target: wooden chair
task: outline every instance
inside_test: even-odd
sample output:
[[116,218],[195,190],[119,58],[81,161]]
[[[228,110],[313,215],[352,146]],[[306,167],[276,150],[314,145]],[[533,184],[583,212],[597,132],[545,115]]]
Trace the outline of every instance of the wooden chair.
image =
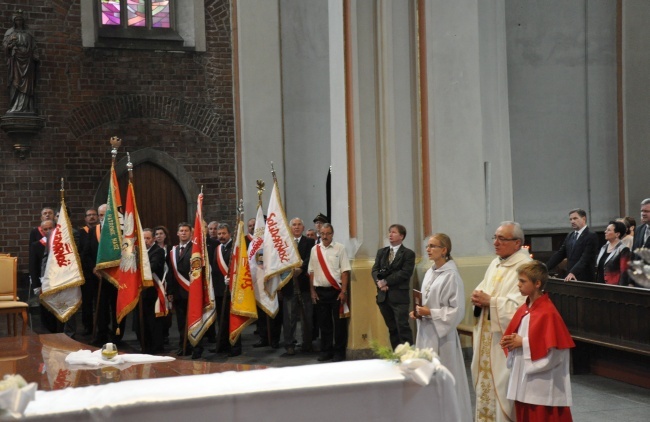
[[28,303],[19,301],[17,295],[17,258],[8,256],[0,256],[0,297],[5,299],[0,301],[0,314],[7,314],[7,329],[9,334],[11,334],[11,322],[13,319],[13,335],[17,336],[17,315],[21,315],[23,322],[22,335],[25,335],[26,329],[28,322]]

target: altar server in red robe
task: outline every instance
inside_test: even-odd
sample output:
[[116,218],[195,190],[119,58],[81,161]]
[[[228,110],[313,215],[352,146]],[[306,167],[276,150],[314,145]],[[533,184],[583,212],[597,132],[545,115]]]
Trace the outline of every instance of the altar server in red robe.
[[543,289],[548,278],[547,266],[538,261],[531,261],[518,268],[518,286],[522,295],[527,297],[526,301],[517,311],[502,338],[501,344],[508,356],[507,365],[511,370],[507,393],[507,399],[514,400],[517,421],[572,421],[570,410],[572,399],[569,370],[570,358],[569,349],[575,346],[570,334],[557,310]]

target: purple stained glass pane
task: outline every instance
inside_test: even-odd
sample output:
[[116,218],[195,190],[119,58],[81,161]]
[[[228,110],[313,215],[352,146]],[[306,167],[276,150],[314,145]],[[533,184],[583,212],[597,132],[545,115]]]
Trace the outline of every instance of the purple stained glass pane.
[[127,12],[128,26],[142,27],[146,26],[145,0],[127,0]]
[[169,12],[169,1],[152,1],[152,27],[161,28],[170,28],[171,26]]
[[115,25],[119,26],[121,22],[120,21],[120,1],[116,0],[112,1],[102,0],[101,6],[102,14],[102,25],[115,26]]

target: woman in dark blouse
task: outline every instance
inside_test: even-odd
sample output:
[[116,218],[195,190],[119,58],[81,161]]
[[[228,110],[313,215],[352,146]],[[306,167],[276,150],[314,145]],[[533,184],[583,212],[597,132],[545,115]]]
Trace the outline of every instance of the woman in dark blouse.
[[621,221],[610,221],[605,231],[605,240],[607,241],[600,251],[597,260],[597,276],[596,281],[600,283],[622,285],[626,285],[627,275],[627,266],[630,256],[630,249],[623,244],[621,240],[626,234],[627,228]]

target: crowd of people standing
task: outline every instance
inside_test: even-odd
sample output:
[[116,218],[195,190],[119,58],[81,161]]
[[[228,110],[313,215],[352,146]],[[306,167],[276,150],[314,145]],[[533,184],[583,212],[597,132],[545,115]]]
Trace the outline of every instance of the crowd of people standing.
[[[473,354],[471,372],[476,401],[473,415],[461,346],[456,328],[464,318],[466,304],[463,281],[451,255],[452,241],[448,235],[438,232],[427,239],[426,250],[431,265],[420,284],[421,302],[410,309],[415,253],[403,245],[407,228],[395,223],[388,228],[389,246],[378,250],[371,274],[377,290],[376,302],[387,328],[392,348],[414,341],[417,348],[432,348],[455,378],[460,414],[467,420],[571,420],[570,408],[572,401],[567,352],[574,344],[559,314],[544,292],[549,270],[566,261],[566,282],[577,280],[631,286],[636,284],[627,274],[628,263],[637,247],[650,247],[650,198],[641,203],[641,227],[630,217],[612,219],[604,230],[605,244],[598,250],[596,234],[588,228],[585,210],[575,209],[568,212],[572,231],[566,237],[560,249],[544,264],[531,258],[524,246],[524,234],[520,224],[510,221],[502,222],[493,235],[495,257],[469,300],[474,307]],[[315,228],[307,232],[300,217],[290,220],[290,228],[303,263],[292,272],[292,280],[279,291],[280,310],[275,317],[268,317],[258,308],[257,342],[252,346],[279,348],[282,331],[286,356],[314,351],[313,341],[320,336],[319,361],[340,361],[346,358],[349,310],[347,306],[351,269],[345,246],[333,241],[334,227],[320,213],[314,220]],[[144,229],[143,236],[156,284],[142,293],[143,330],[135,317],[133,330],[144,335],[143,352],[162,353],[169,337],[172,309],[176,315],[180,341],[176,354],[200,358],[204,352],[203,341],[194,347],[183,343],[187,305],[192,237],[192,225],[182,222],[177,227],[178,245],[172,246],[168,229],[163,226]],[[81,321],[84,335],[92,335],[92,344],[99,346],[108,341],[119,342],[124,332],[115,319],[116,288],[110,283],[102,282],[94,270],[105,206],[88,208],[85,213],[85,225],[74,233],[86,282],[82,287]],[[210,352],[237,356],[242,353],[241,339],[232,345],[222,333],[228,332],[229,298],[228,266],[232,252],[233,235],[228,224],[213,221],[208,224],[207,246],[217,311],[217,321],[206,334],[206,342],[216,344]],[[48,234],[55,225],[56,217],[52,208],[43,208],[41,215],[41,224],[30,232],[30,275],[37,294],[43,254]],[[42,307],[43,324],[51,331],[63,331],[73,336],[76,331],[60,323]],[[252,241],[255,219],[248,221],[247,243]],[[298,322],[301,326],[302,344],[298,345],[296,333]],[[413,335],[408,319],[416,320],[417,336]],[[166,311],[161,313],[160,300]]]

